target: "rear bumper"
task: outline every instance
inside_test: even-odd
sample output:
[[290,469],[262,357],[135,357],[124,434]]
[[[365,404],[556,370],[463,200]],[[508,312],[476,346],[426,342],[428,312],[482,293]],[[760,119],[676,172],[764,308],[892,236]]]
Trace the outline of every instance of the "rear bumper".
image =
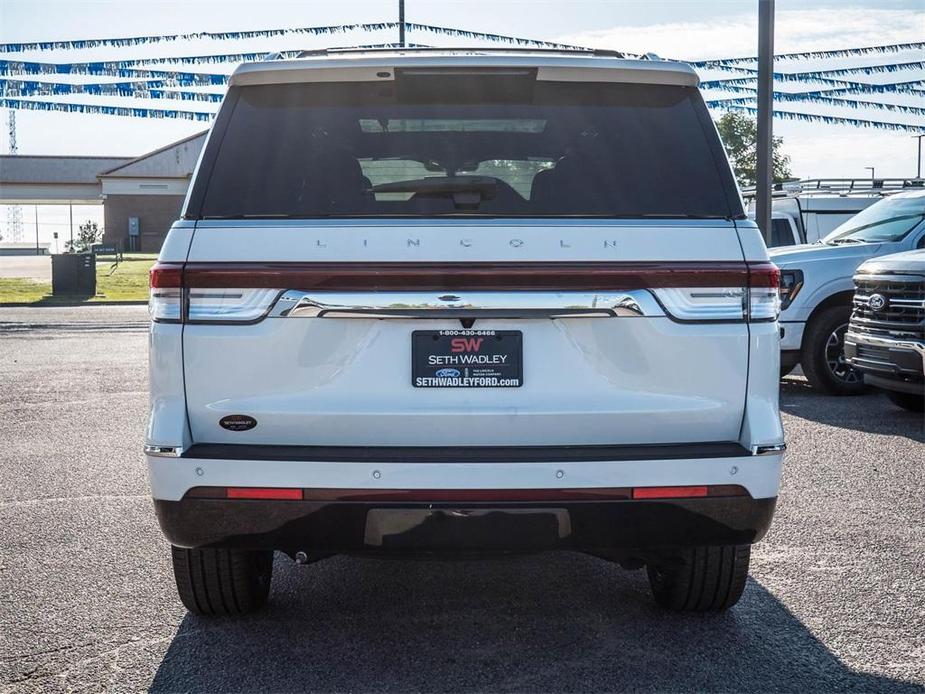
[[755,455],[736,443],[699,443],[651,446],[575,446],[439,448],[353,447],[196,445],[185,451],[170,449],[175,457],[153,454],[149,445],[147,460],[153,498],[178,502],[194,487],[295,487],[308,489],[423,490],[587,489],[692,485],[735,485],[743,487],[753,499],[777,497],[783,452]]
[[741,496],[697,499],[464,503],[313,501],[279,501],[191,498],[175,501],[154,500],[161,529],[172,544],[184,547],[228,547],[281,550],[293,555],[302,550],[310,557],[339,553],[385,553],[430,552],[480,553],[566,549],[604,554],[698,545],[748,544],[761,540],[770,525],[777,498],[756,499]]
[[[172,457],[148,453],[148,466],[156,510],[163,532],[173,544],[186,547],[229,546],[324,554],[347,552],[437,551],[476,552],[569,549],[598,553],[645,548],[752,543],[763,537],[770,523],[776,499],[783,456],[781,451],[751,453],[737,443],[716,443],[658,446],[611,446],[419,448],[305,447],[200,445]],[[703,485],[710,495],[691,498],[637,499],[633,488]],[[282,488],[297,492],[295,500],[226,498],[225,488]]]

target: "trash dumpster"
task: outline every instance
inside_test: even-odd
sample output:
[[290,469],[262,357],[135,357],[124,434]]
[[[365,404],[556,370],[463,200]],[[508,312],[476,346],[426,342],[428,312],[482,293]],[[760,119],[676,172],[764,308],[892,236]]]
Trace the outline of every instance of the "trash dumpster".
[[96,295],[96,262],[95,255],[91,253],[76,253],[72,254],[60,254],[52,256],[52,295],[68,295],[91,296]]

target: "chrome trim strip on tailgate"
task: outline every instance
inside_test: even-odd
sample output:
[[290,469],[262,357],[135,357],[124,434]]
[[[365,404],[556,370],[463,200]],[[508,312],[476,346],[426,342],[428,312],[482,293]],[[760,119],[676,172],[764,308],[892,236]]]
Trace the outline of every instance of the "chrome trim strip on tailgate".
[[336,446],[198,443],[183,452],[183,457],[191,459],[337,462],[412,463],[515,463],[647,460],[680,460],[741,457],[754,454],[737,442],[720,441],[687,443],[634,445],[630,444],[605,445],[493,446]]
[[523,291],[497,292],[311,292],[288,290],[281,295],[269,313],[269,317],[306,318],[452,318],[469,317],[520,318],[567,318],[665,316],[664,312],[651,294],[644,290],[609,293],[585,292],[545,292]]

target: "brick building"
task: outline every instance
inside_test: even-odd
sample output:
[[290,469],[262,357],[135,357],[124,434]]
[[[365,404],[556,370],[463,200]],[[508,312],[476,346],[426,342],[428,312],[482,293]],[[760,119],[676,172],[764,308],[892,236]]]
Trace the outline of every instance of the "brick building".
[[[187,189],[207,133],[202,132],[98,173],[104,209],[104,243],[120,244],[125,251],[158,252],[171,225],[178,218]],[[132,218],[137,219],[137,225],[130,222]],[[130,234],[130,230],[137,230],[137,235]]]

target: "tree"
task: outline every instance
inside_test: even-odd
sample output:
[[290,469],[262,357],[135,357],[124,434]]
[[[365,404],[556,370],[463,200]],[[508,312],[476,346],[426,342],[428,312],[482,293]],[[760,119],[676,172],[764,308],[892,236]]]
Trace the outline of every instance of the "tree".
[[88,220],[79,226],[77,238],[73,241],[67,241],[64,246],[68,252],[83,252],[88,250],[92,244],[96,243],[102,238],[103,230],[99,229],[97,223],[90,220]]
[[[728,111],[716,123],[720,135],[724,144],[736,177],[742,187],[754,186],[757,181],[757,120],[738,112]],[[783,142],[782,137],[774,137],[772,143],[772,177],[775,184],[791,178],[790,157],[782,152]]]

